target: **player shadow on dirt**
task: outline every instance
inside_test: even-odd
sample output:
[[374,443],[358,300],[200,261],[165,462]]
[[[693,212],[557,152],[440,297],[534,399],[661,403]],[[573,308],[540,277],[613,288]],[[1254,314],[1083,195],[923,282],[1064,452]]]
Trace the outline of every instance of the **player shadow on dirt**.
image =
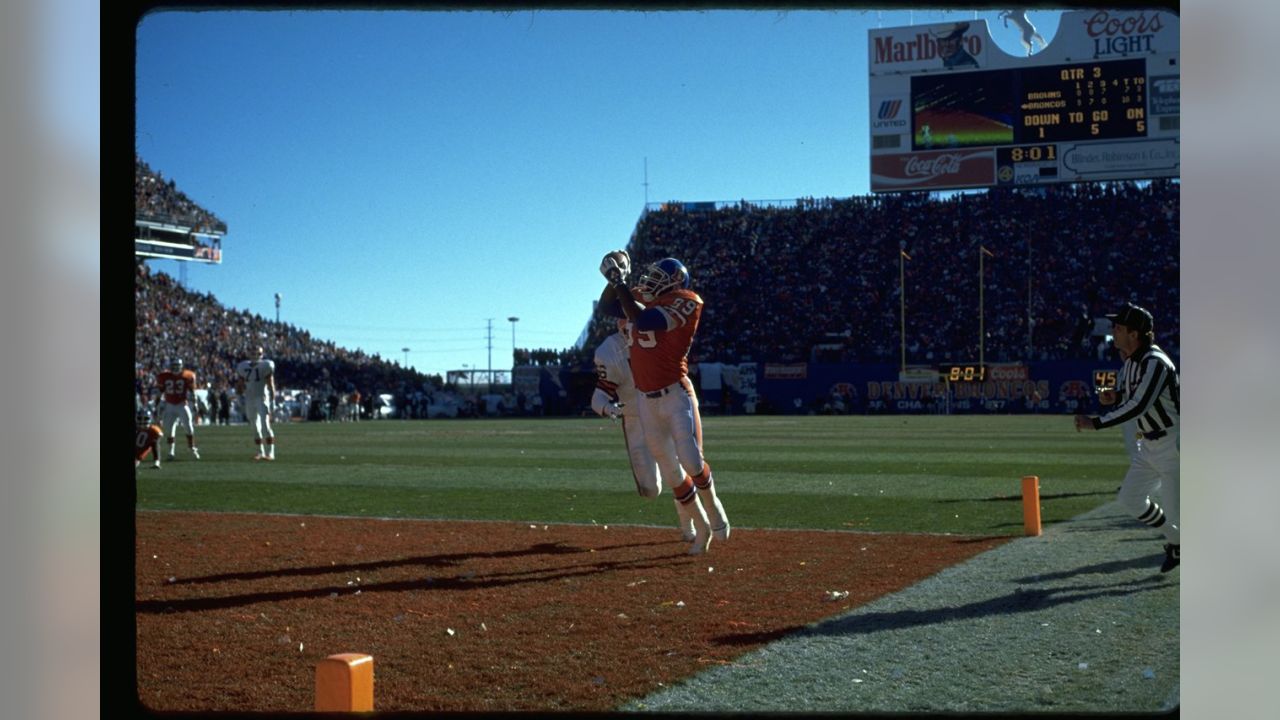
[[[566,566],[484,574],[469,572],[442,578],[427,577],[408,580],[366,583],[354,586],[345,584],[296,590],[268,591],[227,596],[135,601],[135,612],[152,614],[199,611],[230,608],[261,603],[313,598],[336,599],[358,591],[362,593],[455,590],[476,590],[530,583],[544,583],[626,570],[671,569],[671,560],[687,559],[682,546],[671,554],[626,560],[602,560],[588,565]],[[329,566],[328,573],[348,572]],[[589,548],[572,552],[589,553]],[[641,543],[647,545],[672,543]],[[476,556],[492,555],[483,553]]]
[[[482,559],[496,559],[550,555],[589,553],[592,549],[566,545],[563,540],[550,543],[541,543],[522,549],[485,552],[443,554],[349,564],[288,568],[220,574],[174,580],[173,585],[200,584],[294,576],[324,575],[334,573],[377,570],[408,566],[438,567],[456,565],[469,560]],[[598,552],[624,548],[672,544],[664,541],[643,542],[593,548]]]
[[1008,594],[953,607],[877,612],[826,620],[813,627],[799,626],[764,632],[721,635],[710,640],[722,645],[756,645],[775,641],[784,637],[794,638],[867,634],[993,616],[1044,610],[1061,605],[1107,597],[1122,597],[1165,588],[1172,584],[1165,578],[1156,576],[1103,585],[1070,586],[1059,588],[1031,589],[1019,588]]

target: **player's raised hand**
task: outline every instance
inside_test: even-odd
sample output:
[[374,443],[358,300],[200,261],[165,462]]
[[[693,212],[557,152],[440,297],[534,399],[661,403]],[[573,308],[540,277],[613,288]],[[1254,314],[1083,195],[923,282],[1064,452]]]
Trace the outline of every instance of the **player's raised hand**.
[[631,263],[629,255],[625,250],[617,250],[610,253],[616,259],[624,279],[629,278],[631,267]]
[[624,251],[614,251],[605,255],[600,266],[600,271],[610,283],[618,283],[626,281],[630,268],[629,258]]

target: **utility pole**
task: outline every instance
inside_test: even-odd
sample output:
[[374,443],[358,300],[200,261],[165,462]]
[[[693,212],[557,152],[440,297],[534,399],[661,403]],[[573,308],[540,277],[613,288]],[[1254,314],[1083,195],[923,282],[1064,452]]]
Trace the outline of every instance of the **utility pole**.
[[512,331],[512,363],[513,371],[517,363],[516,358],[515,323],[519,321],[519,317],[514,316],[510,316],[506,319],[511,323]]
[[983,262],[984,256],[992,256],[994,259],[994,254],[989,251],[980,242],[979,249],[979,338],[979,366],[985,369],[985,359],[984,355],[985,343],[985,333],[984,324],[985,320],[984,301],[984,291],[985,283],[984,264]]
[[487,395],[492,393],[493,372],[492,367],[492,344],[493,340],[492,329],[493,319],[489,317],[488,322],[487,341],[488,339],[488,378]]
[[649,184],[647,176],[647,155],[644,159],[644,182],[642,183],[645,189],[644,205],[646,209],[649,202],[649,197],[648,192]]
[[910,256],[906,253],[904,248],[900,246],[900,257],[899,261],[900,269],[900,340],[901,354],[900,373],[905,373],[906,364],[905,360],[906,356],[905,335],[905,269],[904,260],[911,260]]

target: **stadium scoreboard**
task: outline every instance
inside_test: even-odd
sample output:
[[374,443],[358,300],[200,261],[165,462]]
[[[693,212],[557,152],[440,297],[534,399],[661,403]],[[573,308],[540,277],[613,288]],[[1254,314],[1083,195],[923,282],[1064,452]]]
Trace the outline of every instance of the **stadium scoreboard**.
[[[1146,136],[1145,63],[1141,59],[1105,62],[1070,64],[1014,70],[1002,70],[912,78],[912,95],[916,118],[912,149],[929,149],[933,142],[948,143],[930,132],[929,120],[940,126],[959,113],[978,112],[988,116],[1006,112],[1013,122],[969,142],[988,142],[999,145],[1130,138]],[[1051,158],[1055,147],[1050,145],[1040,150]]]
[[1017,59],[995,46],[984,20],[869,31],[870,83],[871,185],[872,192],[931,190],[1098,180],[1176,177],[1179,173],[1179,40],[1177,16],[1164,11],[1065,11],[1052,43],[1031,57]]

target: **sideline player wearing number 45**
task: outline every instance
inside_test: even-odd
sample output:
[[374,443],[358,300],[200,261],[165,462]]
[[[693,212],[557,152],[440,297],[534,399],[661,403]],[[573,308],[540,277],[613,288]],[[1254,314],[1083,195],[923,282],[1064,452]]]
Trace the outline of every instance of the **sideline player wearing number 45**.
[[696,535],[688,554],[699,554],[706,551],[713,537],[726,541],[730,533],[729,520],[714,488],[711,467],[704,459],[700,416],[693,387],[687,375],[687,355],[695,335],[704,301],[690,289],[690,273],[678,259],[668,257],[648,265],[636,284],[637,300],[629,288],[619,256],[626,257],[621,250],[606,255],[599,268],[614,291],[626,317],[632,323],[630,365],[638,393],[639,415],[649,449],[658,463],[663,481],[671,487],[684,512],[692,516]]

